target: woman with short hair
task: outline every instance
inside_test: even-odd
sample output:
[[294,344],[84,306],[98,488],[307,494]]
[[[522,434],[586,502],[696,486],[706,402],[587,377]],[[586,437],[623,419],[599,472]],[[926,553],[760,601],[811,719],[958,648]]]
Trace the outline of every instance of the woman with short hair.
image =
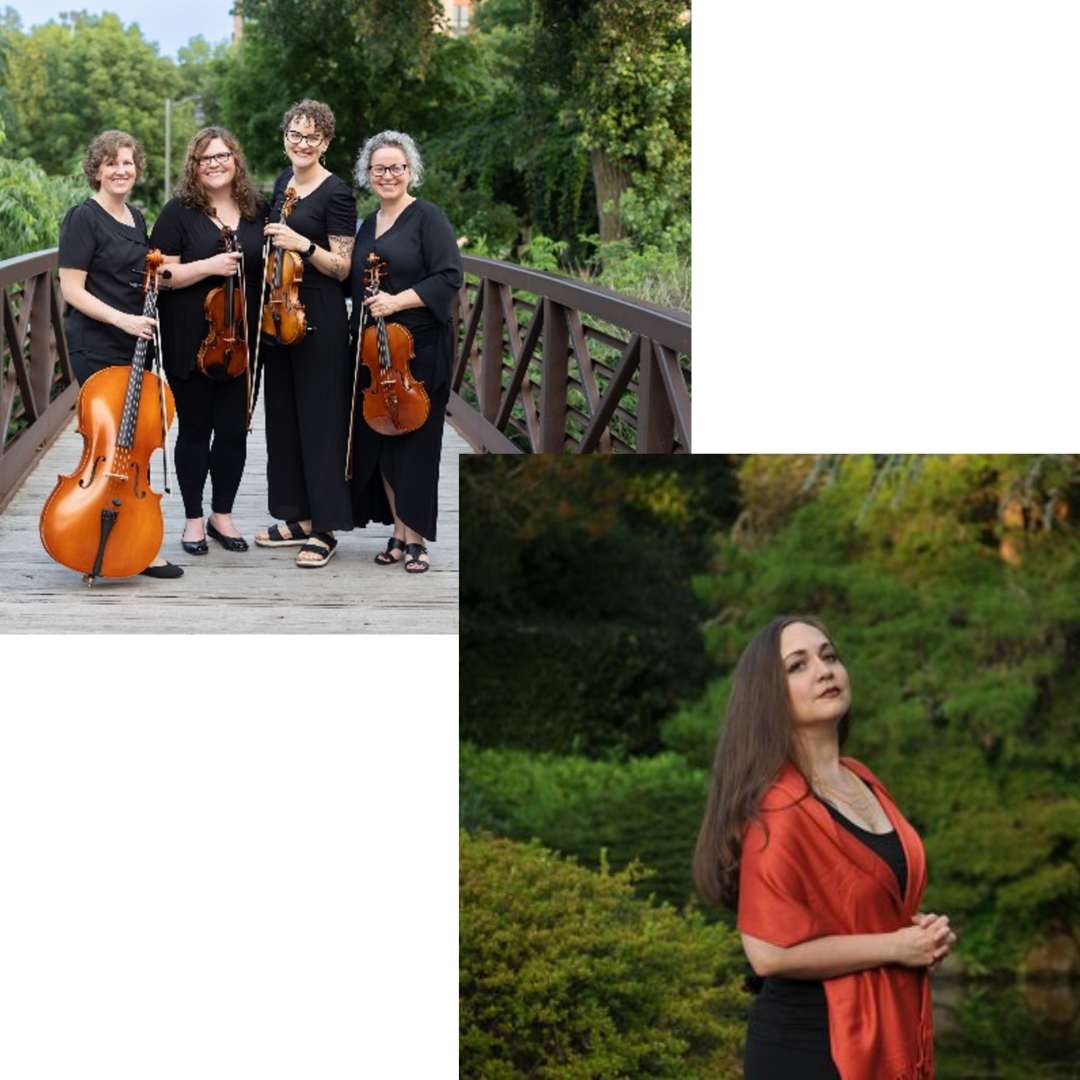
[[[344,474],[349,382],[348,323],[343,283],[348,276],[356,223],[355,201],[350,186],[325,168],[324,157],[335,133],[334,115],[326,104],[306,98],[287,109],[282,124],[283,149],[291,164],[277,177],[266,232],[276,249],[296,251],[305,262],[299,297],[305,309],[308,332],[294,345],[261,345],[266,352],[266,415],[267,463],[270,515],[282,521],[255,535],[260,546],[300,546],[296,565],[307,569],[326,565],[337,547],[334,531],[353,527],[349,491]],[[299,198],[286,222],[279,221],[288,188],[294,188]]]
[[[61,292],[66,303],[65,332],[73,371],[80,385],[96,372],[110,366],[130,364],[139,339],[154,340],[155,319],[143,315],[144,297],[142,286],[148,243],[146,220],[128,198],[145,166],[145,154],[134,136],[120,130],[107,130],[93,139],[86,150],[82,168],[94,195],[67,211],[60,228],[58,261]],[[184,573],[180,567],[167,563],[160,555],[141,573],[152,578],[178,578]],[[148,348],[146,364],[150,366],[151,354]]]
[[[423,163],[413,139],[403,132],[384,131],[367,140],[357,159],[356,182],[375,191],[381,205],[361,223],[352,257],[353,330],[357,325],[362,305],[372,314],[400,324],[412,332],[415,354],[409,365],[416,379],[423,382],[431,404],[429,417],[421,427],[407,434],[388,436],[377,433],[363,421],[359,396],[369,377],[365,368],[359,388],[353,432],[353,519],[359,528],[374,520],[394,527],[386,549],[374,558],[380,566],[402,563],[406,572],[416,574],[430,569],[425,540],[436,539],[439,466],[446,407],[449,399],[453,350],[451,313],[453,300],[463,281],[462,260],[453,228],[441,208],[411,193],[423,182]],[[387,262],[387,274],[375,296],[367,296],[363,272],[372,251]]]

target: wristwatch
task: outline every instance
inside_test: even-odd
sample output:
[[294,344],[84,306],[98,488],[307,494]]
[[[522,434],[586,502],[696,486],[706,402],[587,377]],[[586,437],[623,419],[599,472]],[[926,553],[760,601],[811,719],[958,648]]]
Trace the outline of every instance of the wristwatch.
[[314,241],[312,241],[309,248],[303,253],[303,258],[308,259],[315,253],[317,245]]

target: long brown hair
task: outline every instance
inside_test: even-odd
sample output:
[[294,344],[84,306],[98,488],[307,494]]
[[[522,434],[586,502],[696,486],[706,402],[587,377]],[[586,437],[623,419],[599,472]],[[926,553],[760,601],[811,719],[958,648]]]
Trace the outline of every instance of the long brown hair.
[[[737,664],[712,769],[712,778],[694,858],[693,875],[698,892],[709,901],[735,909],[738,903],[739,869],[742,836],[747,823],[759,818],[760,800],[789,760],[806,776],[796,745],[786,677],[780,653],[780,636],[787,626],[800,623],[815,627],[833,641],[826,627],[815,617],[787,615],[775,618],[759,631],[747,645]],[[850,730],[850,712],[838,724],[839,743],[842,748]]]
[[250,222],[257,217],[257,197],[248,176],[246,160],[237,140],[227,129],[217,126],[209,126],[202,129],[195,134],[188,145],[182,177],[177,186],[176,197],[183,205],[212,215],[212,206],[199,174],[198,158],[213,139],[220,138],[232,153],[236,171],[232,183],[232,196],[244,218]]

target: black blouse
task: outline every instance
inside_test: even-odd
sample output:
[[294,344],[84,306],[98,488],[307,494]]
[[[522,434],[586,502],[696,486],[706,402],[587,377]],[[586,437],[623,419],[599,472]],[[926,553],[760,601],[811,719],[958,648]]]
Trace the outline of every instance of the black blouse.
[[[769,976],[763,980],[758,998],[753,1007],[748,1033],[749,1037],[798,1049],[827,1052],[829,1047],[827,1001],[822,981]],[[907,862],[896,830],[881,834],[875,834],[855,824],[829,803],[820,800],[836,822],[881,857],[893,870],[903,896],[907,888]]]
[[394,294],[413,288],[426,306],[397,312],[390,319],[414,331],[444,324],[450,321],[453,299],[463,281],[462,259],[453,228],[443,211],[434,204],[417,198],[403,210],[392,226],[376,239],[375,230],[377,211],[368,215],[358,231],[353,256],[350,282],[354,308],[354,328],[359,305],[365,297],[363,275],[368,254],[373,251],[387,262],[386,275],[381,282],[382,291]]
[[[135,225],[128,226],[116,220],[93,197],[67,211],[60,228],[59,241],[59,267],[86,271],[85,287],[91,295],[121,312],[140,316],[145,306],[142,285],[148,241],[145,218],[137,208],[128,203]],[[118,328],[88,316],[68,304],[65,316],[66,337],[70,351],[87,351],[111,360],[131,360],[138,339]]]
[[[187,379],[194,371],[197,352],[207,333],[207,322],[203,307],[205,298],[212,289],[224,283],[226,279],[215,275],[179,289],[162,289],[159,301],[165,369],[170,379]],[[182,263],[190,263],[214,256],[223,250],[221,230],[207,214],[172,199],[164,206],[151,234],[150,245],[168,255],[179,255]],[[237,231],[243,253],[247,295],[249,349],[253,351],[258,325],[259,295],[262,265],[263,228],[266,207],[260,204],[255,221],[240,220]]]
[[[296,202],[285,224],[323,249],[330,250],[329,236],[351,237],[355,235],[357,218],[355,199],[351,188],[334,174],[329,174],[317,188]],[[324,275],[309,262],[305,261],[301,292],[313,289],[343,292],[346,285],[332,276]],[[276,180],[271,201],[269,221],[278,223],[287,188],[294,174],[290,168],[283,171]]]

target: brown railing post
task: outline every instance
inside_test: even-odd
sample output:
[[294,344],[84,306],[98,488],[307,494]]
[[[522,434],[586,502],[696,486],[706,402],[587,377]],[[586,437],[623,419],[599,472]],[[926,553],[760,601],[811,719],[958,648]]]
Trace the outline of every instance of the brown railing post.
[[484,324],[482,344],[480,377],[477,392],[483,417],[490,422],[494,422],[499,410],[501,394],[501,378],[503,358],[503,324],[498,282],[493,279],[484,279],[482,283],[484,294],[482,319]]
[[30,360],[30,380],[34,401],[34,420],[48,408],[55,358],[50,349],[49,333],[51,293],[51,274],[42,274],[33,280],[34,291],[31,309],[30,326],[31,353]]
[[674,418],[652,342],[649,338],[642,338],[639,371],[637,431],[639,453],[667,453],[672,451],[674,432]]
[[540,416],[541,440],[540,451],[546,453],[560,453],[564,449],[566,431],[569,337],[565,308],[545,297],[544,301],[543,354]]

